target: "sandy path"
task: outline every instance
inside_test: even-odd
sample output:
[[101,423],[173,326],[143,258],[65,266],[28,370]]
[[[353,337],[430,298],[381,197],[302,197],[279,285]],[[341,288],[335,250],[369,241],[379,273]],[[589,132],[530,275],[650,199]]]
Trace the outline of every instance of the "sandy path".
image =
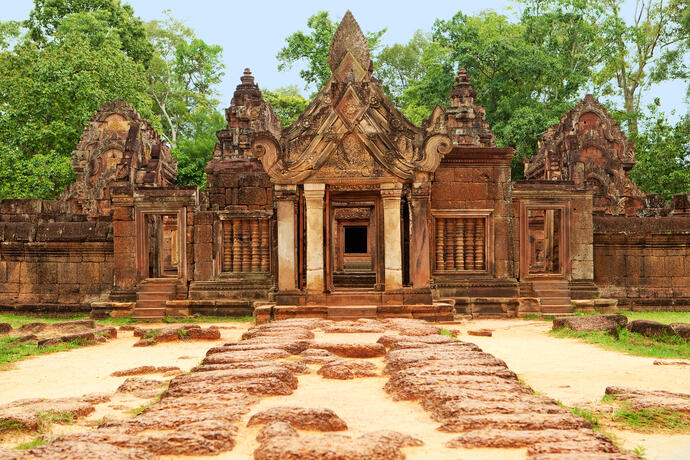
[[[298,388],[291,396],[263,398],[239,424],[240,435],[238,444],[232,452],[216,457],[220,459],[241,459],[251,458],[254,450],[258,445],[255,440],[260,427],[246,427],[246,422],[252,414],[271,407],[288,405],[293,406],[331,409],[347,423],[348,429],[344,434],[355,437],[370,431],[390,429],[424,440],[425,446],[402,448],[408,459],[456,460],[460,458],[469,460],[476,459],[493,459],[508,460],[525,458],[526,449],[448,449],[444,444],[458,434],[437,432],[438,423],[433,421],[417,402],[403,401],[395,401],[382,389],[389,376],[358,378],[351,380],[341,380],[325,379],[315,373],[321,365],[310,365],[311,374],[299,376]],[[316,332],[316,341],[338,343],[374,343],[383,334],[328,334]],[[384,365],[383,357],[368,360],[375,363],[381,371]]]
[[[218,324],[221,329],[221,340],[217,342],[202,341],[161,343],[150,347],[132,347],[138,338],[133,337],[132,332],[118,331],[118,338],[101,345],[90,346],[52,354],[43,355],[17,362],[8,370],[0,371],[0,404],[26,398],[45,398],[78,397],[88,393],[103,392],[113,393],[127,377],[110,377],[112,372],[144,365],[165,366],[178,366],[185,372],[198,364],[210,347],[232,340],[238,340],[241,335],[250,325],[249,323]],[[166,327],[170,324],[146,324],[146,328]],[[147,378],[161,378],[160,373]],[[190,356],[186,359],[178,359],[183,356]],[[204,329],[211,324],[203,324]]]
[[[690,392],[690,366],[653,366],[654,358],[634,356],[607,350],[573,339],[550,337],[547,332],[551,329],[551,322],[537,321],[529,322],[522,320],[478,320],[455,328],[462,331],[461,340],[473,342],[486,351],[500,358],[528,384],[535,390],[557,399],[570,406],[577,406],[600,401],[607,386],[622,386],[640,389],[673,391],[686,393]],[[649,460],[687,460],[690,456],[690,435],[643,434],[626,431],[614,431],[623,447],[631,450],[641,445],[646,448],[646,455]],[[466,335],[467,329],[494,328],[493,337],[478,337]]]

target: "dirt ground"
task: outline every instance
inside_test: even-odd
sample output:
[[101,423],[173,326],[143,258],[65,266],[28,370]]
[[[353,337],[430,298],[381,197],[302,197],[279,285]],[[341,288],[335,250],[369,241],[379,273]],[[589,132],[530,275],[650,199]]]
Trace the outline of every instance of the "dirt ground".
[[[616,385],[642,389],[658,389],[689,393],[688,366],[653,366],[654,358],[636,357],[602,349],[573,339],[554,338],[548,335],[550,323],[540,321],[504,320],[481,320],[464,324],[443,326],[460,331],[461,340],[475,343],[487,352],[506,361],[507,365],[535,390],[559,400],[570,406],[600,401],[606,386]],[[24,398],[52,398],[76,396],[99,392],[113,393],[126,378],[109,376],[114,371],[145,365],[178,366],[185,372],[198,364],[210,347],[239,338],[249,323],[220,323],[222,338],[217,342],[178,342],[158,344],[152,347],[132,348],[135,339],[130,332],[120,332],[118,338],[105,344],[42,356],[16,363],[11,369],[0,372],[0,404]],[[246,417],[262,409],[282,405],[330,408],[346,421],[352,437],[373,430],[391,429],[423,439],[426,446],[404,448],[409,459],[477,459],[481,458],[510,459],[525,458],[525,449],[448,449],[443,446],[454,435],[437,431],[437,425],[416,402],[394,402],[382,388],[387,378],[383,376],[341,381],[324,379],[314,372],[320,366],[314,366],[311,374],[299,376],[299,386],[292,395],[263,398]],[[690,451],[690,435],[643,434],[618,431],[614,433],[624,448],[644,447],[649,460],[687,459]],[[148,401],[128,395],[122,395],[101,406],[86,420],[92,422],[103,417],[131,417],[131,410]],[[234,450],[217,458],[250,458],[256,446],[256,429],[240,425],[242,434]],[[331,334],[317,333],[317,341],[374,343],[381,334]],[[467,336],[466,330],[481,328],[494,329],[493,337]],[[86,429],[82,423],[74,426],[55,426],[54,433]],[[6,438],[0,445],[10,447],[25,440]],[[374,359],[379,368],[383,368],[383,359]]]

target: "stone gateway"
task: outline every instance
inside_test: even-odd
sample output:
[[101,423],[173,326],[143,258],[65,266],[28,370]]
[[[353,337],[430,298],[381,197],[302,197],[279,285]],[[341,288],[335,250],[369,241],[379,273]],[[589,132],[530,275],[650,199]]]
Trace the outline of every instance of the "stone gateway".
[[175,186],[176,161],[153,128],[122,100],[103,105],[87,126],[71,160],[78,178],[58,200],[4,200],[0,207],[0,311],[90,311],[94,317],[126,315],[147,318],[198,313],[221,315],[255,315],[259,321],[297,317],[392,317],[450,320],[455,313],[500,317],[569,313],[575,309],[610,308],[618,304],[642,308],[690,308],[690,195],[675,195],[671,207],[659,196],[643,194],[627,177],[635,162],[634,147],[601,104],[589,95],[545,133],[537,154],[525,162],[525,181],[511,182],[512,147],[497,147],[466,70],[460,69],[446,108],[437,106],[420,127],[413,124],[391,103],[374,77],[368,42],[349,11],[333,36],[328,63],[333,74],[300,117],[284,129],[247,68],[226,112],[227,127],[217,132],[218,142],[206,168],[207,188]]

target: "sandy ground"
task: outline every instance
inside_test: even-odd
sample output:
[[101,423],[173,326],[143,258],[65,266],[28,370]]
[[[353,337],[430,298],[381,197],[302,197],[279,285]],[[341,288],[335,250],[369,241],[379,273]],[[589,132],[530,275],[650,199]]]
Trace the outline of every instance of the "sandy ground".
[[[568,405],[580,405],[601,400],[606,386],[615,385],[635,388],[690,392],[690,368],[683,366],[653,366],[653,358],[629,356],[570,339],[553,338],[547,334],[551,324],[539,321],[505,320],[482,320],[465,324],[443,326],[461,331],[460,339],[476,343],[486,351],[504,360],[523,380],[537,391],[558,399]],[[185,371],[198,364],[210,347],[239,338],[250,324],[244,323],[221,324],[222,339],[217,342],[180,342],[159,344],[152,347],[132,348],[136,339],[128,332],[120,332],[118,339],[105,344],[42,356],[19,362],[11,369],[0,372],[0,404],[23,398],[79,396],[96,392],[113,392],[126,378],[109,376],[114,371],[143,365],[178,366]],[[489,449],[447,449],[443,445],[455,435],[436,431],[437,424],[415,402],[394,402],[382,389],[388,377],[374,377],[343,381],[323,379],[315,373],[319,366],[312,365],[312,374],[299,376],[299,388],[290,396],[263,398],[245,418],[245,422],[255,412],[272,406],[291,405],[307,407],[326,407],[335,411],[349,426],[348,435],[356,436],[368,431],[391,429],[423,439],[426,446],[403,449],[409,459],[521,459],[525,457],[524,449],[501,450]],[[645,447],[648,460],[673,460],[690,458],[690,435],[642,434],[615,430],[614,434],[625,448]],[[130,410],[147,402],[129,395],[117,395],[110,403],[102,405],[85,421],[108,417],[127,417]],[[218,457],[224,459],[249,459],[256,446],[255,438],[258,428],[248,428],[241,421],[238,445],[233,451]],[[317,341],[374,343],[381,334],[317,334]],[[493,328],[493,338],[466,336],[466,329]],[[53,433],[84,429],[84,426],[56,426]],[[371,359],[382,369],[383,359]],[[160,379],[160,374],[141,377]]]
[[[652,390],[663,390],[686,393],[690,393],[690,366],[656,366],[652,364],[656,358],[639,357],[602,349],[597,346],[584,343],[576,339],[556,338],[548,335],[552,323],[541,321],[507,320],[478,320],[458,326],[446,326],[461,331],[460,339],[475,343],[488,352],[505,361],[510,369],[514,371],[535,390],[561,401],[568,406],[580,406],[590,402],[600,401],[607,386],[619,386]],[[631,450],[638,446],[645,447],[647,460],[690,460],[690,435],[644,434],[617,430],[612,433],[624,447]],[[478,337],[466,335],[467,329],[493,328],[493,337]]]

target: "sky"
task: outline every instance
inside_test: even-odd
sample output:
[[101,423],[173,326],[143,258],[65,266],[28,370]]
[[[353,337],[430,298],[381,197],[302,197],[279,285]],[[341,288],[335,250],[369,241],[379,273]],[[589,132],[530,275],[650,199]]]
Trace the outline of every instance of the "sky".
[[[445,0],[353,0],[335,2],[324,0],[224,0],[126,0],[144,21],[161,19],[163,10],[171,10],[172,17],[184,21],[206,43],[221,45],[224,50],[225,75],[220,88],[220,106],[227,107],[244,68],[249,67],[261,88],[273,89],[295,84],[304,89],[304,83],[299,76],[299,66],[287,71],[278,71],[276,55],[285,42],[285,38],[297,30],[307,30],[307,18],[321,9],[329,11],[332,19],[339,20],[349,8],[364,31],[376,31],[387,27],[383,40],[384,45],[407,42],[417,30],[429,31],[437,18],[448,19],[460,10],[467,14],[475,14],[482,10],[489,9],[509,15],[516,15],[518,6],[510,0],[453,1]],[[662,110],[673,120],[689,110],[685,98],[687,82],[674,81],[657,85],[649,92],[648,101],[660,97]],[[0,20],[25,20],[33,6],[33,0],[0,0]],[[635,0],[627,0],[632,9]]]

